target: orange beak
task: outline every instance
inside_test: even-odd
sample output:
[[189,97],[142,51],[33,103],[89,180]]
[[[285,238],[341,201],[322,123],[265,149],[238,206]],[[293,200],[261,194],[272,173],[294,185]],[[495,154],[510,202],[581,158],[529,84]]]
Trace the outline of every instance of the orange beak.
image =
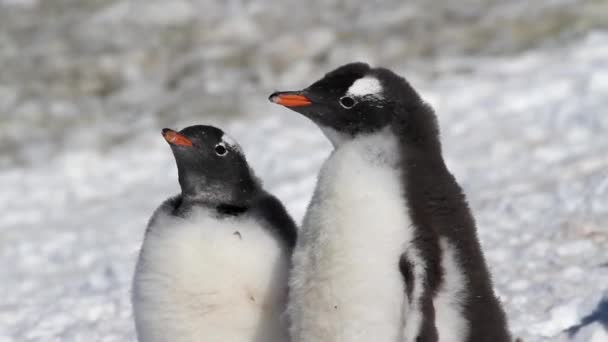
[[272,94],[269,98],[270,101],[287,107],[297,107],[308,106],[312,104],[312,101],[304,95],[295,94],[286,92],[284,93],[279,92]]
[[166,128],[162,130],[162,134],[165,139],[169,144],[179,146],[183,146],[188,147],[193,146],[192,141],[187,138],[179,133],[173,130]]

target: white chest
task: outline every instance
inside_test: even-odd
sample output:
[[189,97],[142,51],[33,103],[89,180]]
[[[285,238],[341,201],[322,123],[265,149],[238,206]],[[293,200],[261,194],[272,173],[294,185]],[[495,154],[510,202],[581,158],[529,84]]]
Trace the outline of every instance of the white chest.
[[291,332],[295,342],[330,341],[402,341],[405,298],[405,286],[398,266],[400,257],[410,243],[413,234],[401,183],[397,162],[395,139],[377,136],[370,136],[340,145],[326,162],[320,174],[316,191],[305,218],[293,259],[294,265],[290,281],[291,290],[288,310],[291,322]]
[[287,274],[289,261],[285,251],[274,237],[252,220],[219,220],[203,215],[186,221],[170,217],[161,217],[146,235],[138,263],[133,288],[133,304],[138,336],[141,342],[182,341],[203,341],[207,342],[246,341],[266,342],[285,341],[286,330],[281,319],[285,303]]

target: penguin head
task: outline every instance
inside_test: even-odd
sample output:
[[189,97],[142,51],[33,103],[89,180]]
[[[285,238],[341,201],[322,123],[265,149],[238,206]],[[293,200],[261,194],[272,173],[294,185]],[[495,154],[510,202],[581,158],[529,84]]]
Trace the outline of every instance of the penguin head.
[[212,126],[195,125],[185,128],[179,132],[166,128],[162,130],[162,135],[171,147],[177,165],[182,195],[187,199],[224,204],[246,205],[255,193],[258,186],[257,180],[250,169],[243,153],[239,145],[221,130]]
[[342,66],[328,73],[322,78],[303,90],[295,91],[278,91],[269,96],[270,101],[287,107],[307,117],[317,124],[332,142],[335,146],[346,140],[354,138],[361,134],[367,134],[379,131],[390,125],[393,121],[397,109],[417,104],[422,104],[420,97],[404,79],[387,69],[381,68],[372,68],[366,63],[351,63]]

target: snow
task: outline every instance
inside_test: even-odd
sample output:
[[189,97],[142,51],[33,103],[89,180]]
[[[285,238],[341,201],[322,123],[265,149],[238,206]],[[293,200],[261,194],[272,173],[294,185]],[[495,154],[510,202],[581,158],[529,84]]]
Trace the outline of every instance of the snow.
[[[178,191],[176,170],[170,150],[159,133],[164,126],[179,129],[194,123],[217,124],[240,144],[254,168],[270,190],[280,197],[297,220],[301,219],[312,192],[319,165],[330,151],[330,144],[313,124],[289,111],[269,103],[266,98],[274,89],[299,89],[336,66],[360,58],[385,65],[404,75],[439,114],[446,161],[466,192],[476,218],[484,250],[514,335],[526,341],[607,341],[608,244],[608,32],[590,30],[556,44],[547,39],[529,49],[506,29],[494,30],[486,19],[478,21],[510,54],[494,54],[498,45],[491,43],[470,56],[459,51],[474,45],[465,26],[456,23],[453,30],[436,41],[415,40],[415,31],[404,48],[400,35],[385,34],[405,20],[428,20],[433,28],[432,11],[420,11],[428,2],[413,2],[378,14],[390,17],[382,28],[377,17],[357,22],[363,15],[350,7],[320,11],[316,29],[300,30],[309,18],[282,18],[283,10],[260,2],[243,7],[233,2],[220,12],[212,2],[182,1],[174,9],[160,1],[133,1],[134,6],[145,6],[142,16],[131,19],[123,2],[115,2],[100,9],[87,25],[79,19],[64,27],[41,16],[42,38],[31,45],[12,44],[13,31],[26,36],[16,15],[14,28],[5,8],[27,11],[43,6],[37,1],[4,0],[0,2],[0,24],[12,29],[0,32],[0,59],[9,65],[0,76],[0,296],[0,341],[125,341],[134,339],[129,293],[134,264],[147,219],[162,200]],[[520,14],[525,24],[533,21],[534,8],[518,12],[517,2],[505,2],[488,9],[489,17],[502,15],[499,27]],[[146,25],[197,32],[163,48],[157,31],[146,31]],[[447,42],[456,41],[438,58],[408,58],[409,54]],[[222,26],[211,20],[225,11],[238,12]],[[190,7],[206,20],[193,26]],[[456,15],[475,18],[479,11],[461,9]],[[51,39],[70,30],[69,42]],[[545,3],[548,13],[560,7],[551,1]],[[353,28],[352,37],[341,27]],[[324,15],[340,13],[339,19]]]

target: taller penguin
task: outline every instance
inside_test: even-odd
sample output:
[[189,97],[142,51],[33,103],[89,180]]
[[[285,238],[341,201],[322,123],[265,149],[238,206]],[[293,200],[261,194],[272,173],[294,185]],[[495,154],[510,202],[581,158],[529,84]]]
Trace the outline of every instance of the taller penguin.
[[315,192],[307,211],[293,257],[288,310],[293,342],[342,342],[371,341],[394,342],[410,341],[497,342],[510,341],[504,312],[493,291],[491,279],[476,233],[475,223],[463,193],[444,163],[435,113],[405,80],[387,69],[370,67],[362,63],[351,63],[336,69],[304,90],[274,93],[269,97],[272,102],[283,105],[307,117],[318,125],[334,146],[333,151],[322,167]]

